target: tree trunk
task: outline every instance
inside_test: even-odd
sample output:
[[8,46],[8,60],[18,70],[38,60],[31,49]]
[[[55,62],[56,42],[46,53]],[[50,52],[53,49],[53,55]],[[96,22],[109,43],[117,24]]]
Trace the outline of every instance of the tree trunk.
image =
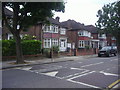
[[14,36],[16,43],[16,55],[17,59],[16,63],[19,64],[24,63],[22,50],[21,40],[20,35],[16,33]]
[[120,60],[120,41],[117,37],[117,46],[118,56],[118,60]]

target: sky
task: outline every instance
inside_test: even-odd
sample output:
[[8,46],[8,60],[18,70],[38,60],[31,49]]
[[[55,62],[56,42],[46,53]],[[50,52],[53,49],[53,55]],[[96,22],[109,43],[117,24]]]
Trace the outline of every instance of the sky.
[[102,7],[106,4],[108,4],[119,0],[64,0],[68,3],[65,4],[65,11],[64,13],[60,12],[55,12],[54,18],[58,16],[60,17],[60,22],[65,21],[67,21],[69,19],[74,20],[78,22],[82,23],[86,25],[95,25],[95,24],[98,19],[96,16],[97,15],[97,11],[100,9],[102,9]]

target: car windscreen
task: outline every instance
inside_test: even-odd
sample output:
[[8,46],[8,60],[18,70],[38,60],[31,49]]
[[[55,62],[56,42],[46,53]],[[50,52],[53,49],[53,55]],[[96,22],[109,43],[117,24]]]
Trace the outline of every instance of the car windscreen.
[[104,47],[100,50],[110,50],[112,48],[110,47]]

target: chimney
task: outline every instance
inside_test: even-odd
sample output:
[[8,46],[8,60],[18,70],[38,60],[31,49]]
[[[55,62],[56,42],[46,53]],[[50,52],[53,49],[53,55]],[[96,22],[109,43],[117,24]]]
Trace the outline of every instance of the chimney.
[[56,19],[59,23],[60,18],[60,16],[59,18],[57,15]]

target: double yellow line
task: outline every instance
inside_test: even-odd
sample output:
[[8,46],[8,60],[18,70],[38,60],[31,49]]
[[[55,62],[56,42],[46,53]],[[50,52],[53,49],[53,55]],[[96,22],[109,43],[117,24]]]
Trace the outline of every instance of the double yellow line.
[[112,88],[117,84],[120,82],[120,79],[116,81],[109,85],[108,88]]

